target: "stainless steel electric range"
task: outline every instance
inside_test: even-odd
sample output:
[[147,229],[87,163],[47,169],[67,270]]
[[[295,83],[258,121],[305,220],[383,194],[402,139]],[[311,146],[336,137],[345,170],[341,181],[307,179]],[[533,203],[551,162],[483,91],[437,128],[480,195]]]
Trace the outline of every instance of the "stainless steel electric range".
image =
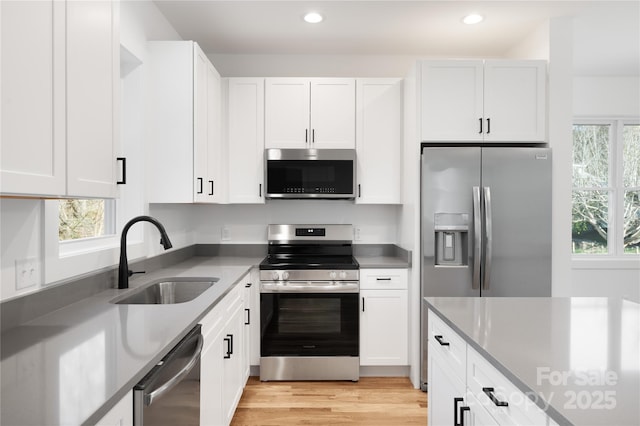
[[352,243],[353,229],[351,225],[268,225],[268,255],[260,265],[261,337],[261,353],[260,380],[359,380],[359,265],[353,256]]

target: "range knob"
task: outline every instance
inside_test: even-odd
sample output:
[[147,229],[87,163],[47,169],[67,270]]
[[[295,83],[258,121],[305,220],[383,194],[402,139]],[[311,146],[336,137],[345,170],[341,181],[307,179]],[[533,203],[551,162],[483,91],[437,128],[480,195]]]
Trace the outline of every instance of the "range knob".
[[282,279],[284,280],[288,280],[290,275],[288,271],[284,271],[282,274]]
[[341,280],[345,280],[347,278],[347,274],[346,271],[340,271],[339,276]]
[[272,271],[271,275],[272,279],[272,280],[276,281],[280,279],[279,275],[277,271]]
[[329,274],[329,278],[332,280],[335,280],[337,276],[337,273],[335,271],[331,271]]

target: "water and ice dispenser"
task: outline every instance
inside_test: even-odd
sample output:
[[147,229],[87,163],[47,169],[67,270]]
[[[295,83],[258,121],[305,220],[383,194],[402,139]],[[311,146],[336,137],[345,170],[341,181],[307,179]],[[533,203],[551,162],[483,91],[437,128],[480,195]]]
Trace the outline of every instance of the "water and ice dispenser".
[[442,266],[464,266],[468,265],[468,249],[469,227],[469,215],[464,213],[435,213],[434,221],[435,241],[435,264]]

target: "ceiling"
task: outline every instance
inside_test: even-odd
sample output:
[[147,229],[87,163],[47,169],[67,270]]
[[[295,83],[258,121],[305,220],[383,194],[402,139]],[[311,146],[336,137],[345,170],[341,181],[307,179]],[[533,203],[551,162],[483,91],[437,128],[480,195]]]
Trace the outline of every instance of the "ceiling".
[[[345,1],[326,0],[314,1],[260,1],[154,0],[157,6],[183,39],[196,40],[207,54],[295,54],[410,55],[436,57],[501,57],[551,17],[574,16],[574,70],[577,75],[640,75],[640,1],[461,1],[457,0],[435,1],[371,1],[367,0]],[[461,24],[461,18],[472,11],[486,16],[484,22],[472,26]],[[325,18],[321,24],[306,24],[302,18],[305,12],[319,11]]]

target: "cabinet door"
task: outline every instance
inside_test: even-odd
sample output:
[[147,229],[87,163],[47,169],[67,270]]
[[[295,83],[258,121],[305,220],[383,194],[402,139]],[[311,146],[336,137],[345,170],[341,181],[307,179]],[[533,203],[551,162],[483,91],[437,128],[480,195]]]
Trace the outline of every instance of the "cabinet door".
[[244,339],[244,312],[241,294],[237,302],[233,304],[232,309],[227,313],[229,320],[225,328],[225,337],[226,339],[224,347],[225,355],[224,357],[222,406],[225,424],[229,424],[232,418],[243,391],[244,385],[244,367],[243,363]]
[[65,104],[64,44],[65,30],[64,26],[65,4],[57,1],[4,1],[0,3],[1,59],[1,113],[0,192],[4,194],[25,194],[64,195],[66,190],[64,114]]
[[101,197],[112,198],[116,196],[115,172],[116,168],[115,142],[118,132],[115,119],[118,115],[114,100],[117,99],[119,84],[119,36],[117,31],[119,15],[118,2],[106,1],[68,1],[66,5],[66,80],[67,181],[67,194],[73,196]]
[[311,110],[310,114],[311,120],[311,132],[310,139],[312,148],[342,148],[351,149],[355,148],[355,79],[331,79],[317,79],[311,80]]
[[251,280],[252,284],[251,291],[251,313],[252,313],[250,330],[251,338],[251,343],[249,348],[250,354],[250,365],[260,366],[260,341],[261,337],[260,320],[260,313],[259,272],[259,268],[253,268],[251,272]]
[[[460,407],[465,405],[465,383],[461,381],[458,377],[452,374],[448,365],[430,348],[429,352],[428,367],[429,371],[428,392],[428,417],[430,426],[444,426],[459,425],[460,421],[459,417],[460,411]],[[456,402],[456,398],[461,399]]]
[[[205,425],[224,425],[222,404],[223,394],[223,373],[226,349],[224,322],[222,319],[222,314],[218,314],[215,318],[218,322],[217,324],[210,324],[208,328],[210,327],[209,333],[204,336],[205,342],[201,357],[200,417],[200,424]],[[203,334],[205,325],[203,322]]]
[[264,203],[263,190],[264,168],[264,79],[258,78],[229,78],[227,84],[227,121],[228,161],[231,166],[228,170],[228,201],[235,204],[248,203]]
[[249,272],[242,281],[244,287],[243,294],[243,344],[243,349],[242,353],[243,357],[243,371],[242,386],[244,386],[250,374],[251,348],[251,328],[253,324],[257,319],[254,312],[252,300],[253,296],[253,284],[251,280]]
[[305,148],[310,140],[310,85],[308,79],[296,78],[266,78],[265,83],[265,148]]
[[358,79],[357,84],[357,107],[356,122],[357,126],[356,139],[358,186],[356,204],[400,204],[401,182],[402,102],[402,79]]
[[484,140],[488,142],[511,142],[515,141],[530,142],[543,142],[546,136],[545,124],[546,94],[546,61],[524,61],[486,60],[484,74],[484,101],[485,135]]
[[483,141],[483,135],[481,127],[483,115],[483,64],[482,60],[443,61],[436,60],[421,62],[421,102],[421,140],[438,142],[455,141]]
[[114,407],[98,421],[94,424],[98,426],[133,426],[133,394],[130,390]]
[[207,88],[208,70],[207,65],[209,61],[203,51],[194,42],[193,47],[193,97],[194,101],[193,120],[193,151],[194,177],[194,201],[199,202],[209,202],[208,163],[209,149],[207,127],[209,122],[208,105],[208,92]]
[[408,365],[408,341],[407,290],[361,290],[360,355],[360,365]]
[[207,87],[207,176],[205,190],[208,202],[221,203],[225,201],[226,192],[223,183],[226,167],[226,162],[223,161],[224,154],[222,140],[222,110],[221,79],[219,74],[212,64],[207,60],[207,77],[206,81]]

